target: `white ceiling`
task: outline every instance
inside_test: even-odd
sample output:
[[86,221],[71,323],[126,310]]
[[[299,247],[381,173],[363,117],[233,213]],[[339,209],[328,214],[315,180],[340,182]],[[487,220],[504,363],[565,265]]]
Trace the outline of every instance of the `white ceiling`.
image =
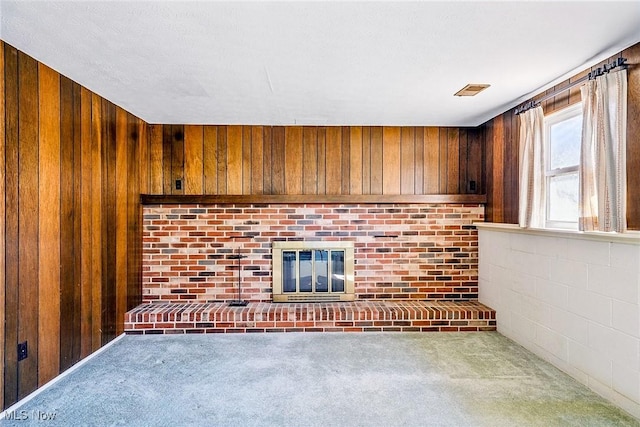
[[[1,24],[0,38],[150,123],[219,124],[433,125],[438,126],[476,126],[503,112],[536,93],[640,41],[640,1],[541,2],[537,1],[357,2],[58,1],[0,1]],[[466,83],[488,83],[492,86],[475,97],[453,97]]]

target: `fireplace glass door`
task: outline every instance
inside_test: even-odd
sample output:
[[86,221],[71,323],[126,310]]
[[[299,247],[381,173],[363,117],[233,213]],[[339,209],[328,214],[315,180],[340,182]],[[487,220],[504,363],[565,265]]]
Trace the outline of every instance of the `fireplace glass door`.
[[355,300],[354,287],[354,246],[352,241],[275,241],[272,246],[273,290],[273,300],[277,302],[316,301],[351,301]]
[[345,251],[341,249],[335,250],[283,250],[282,256],[283,293],[339,293],[344,292],[344,278],[345,274],[344,267]]

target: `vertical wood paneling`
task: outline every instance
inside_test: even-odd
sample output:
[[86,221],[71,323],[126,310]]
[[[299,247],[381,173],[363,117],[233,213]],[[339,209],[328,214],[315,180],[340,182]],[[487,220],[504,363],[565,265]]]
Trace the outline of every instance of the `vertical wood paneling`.
[[[0,194],[5,195],[5,90],[4,43],[0,41],[0,140]],[[6,319],[5,295],[5,267],[6,248],[5,243],[5,217],[6,213],[5,206],[5,198],[0,196],[0,314],[2,319]],[[5,327],[3,322],[0,326],[0,405],[4,406],[4,384],[5,362]]]
[[363,136],[362,131],[362,127],[358,126],[352,126],[350,129],[350,151],[349,156],[350,170],[350,186],[348,194],[363,194],[363,150],[362,148],[363,144],[362,140]]
[[448,162],[449,146],[448,141],[449,133],[447,128],[440,128],[439,137],[439,149],[440,157],[438,162],[440,174],[439,177],[440,186],[439,189],[439,193],[443,194],[447,194],[448,190],[448,169],[447,171]]
[[429,127],[424,129],[424,190],[425,194],[438,194],[440,190],[440,129],[435,127]]
[[243,165],[242,167],[243,151],[242,126],[227,126],[227,194],[237,195],[238,194],[242,194],[243,182]]
[[61,127],[60,132],[61,140],[60,163],[61,178],[60,197],[61,221],[60,227],[61,241],[60,288],[60,302],[61,306],[60,317],[60,367],[62,371],[67,369],[74,363],[73,346],[75,330],[73,313],[75,309],[74,301],[76,249],[74,231],[74,123],[73,96],[73,82],[62,75],[60,84],[61,102]]
[[317,129],[317,174],[317,194],[326,194],[326,164],[327,160],[326,151],[326,127],[321,127]]
[[383,194],[400,194],[401,187],[401,181],[400,177],[401,171],[401,133],[399,127],[384,127],[383,132],[383,157],[384,161],[383,168]]
[[19,296],[18,292],[19,260],[17,249],[20,243],[18,233],[18,163],[19,155],[18,132],[18,110],[19,106],[18,87],[18,50],[5,45],[5,181],[5,201],[6,205],[5,234],[6,259],[5,270],[5,359],[4,393],[5,401],[4,406],[7,407],[18,400],[18,367],[16,347],[18,343],[18,332]]
[[[102,104],[102,159],[102,205],[103,209],[102,216],[103,261],[102,288],[103,305],[111,309],[102,310],[102,342],[105,344],[115,338],[117,318],[116,311],[116,181],[116,109],[114,105],[103,99]],[[168,165],[169,170],[164,172],[164,176],[168,176],[170,184],[171,176],[170,170],[171,164],[171,159],[169,156]],[[170,138],[169,140],[169,154],[170,152]],[[168,189],[170,195],[171,185]]]
[[252,131],[251,126],[242,126],[242,189],[241,194],[251,194],[252,180]]
[[415,129],[411,127],[401,127],[401,146],[400,175],[400,182],[401,186],[400,191],[401,194],[415,194],[415,171],[416,167],[415,158]]
[[81,184],[82,177],[81,122],[82,118],[81,111],[81,86],[74,82],[72,83],[73,111],[72,125],[73,131],[73,156],[72,171],[73,177],[72,200],[72,221],[74,245],[73,278],[73,286],[70,290],[73,303],[72,317],[73,327],[71,339],[71,365],[80,360],[81,351],[82,329],[81,320],[82,304],[81,300],[82,270],[82,258],[81,233],[83,220],[81,206],[82,194],[81,192],[82,188]]
[[204,169],[203,167],[204,157],[203,134],[204,136],[203,126],[195,125],[188,125],[184,127],[185,161],[185,186],[184,190],[185,194],[203,194],[204,186]]
[[458,194],[460,191],[459,185],[460,161],[459,153],[460,137],[459,129],[455,128],[449,128],[447,131],[447,161],[446,165],[447,177],[447,182],[446,193],[451,194]]
[[424,133],[424,128],[419,127],[414,129],[415,140],[414,151],[415,166],[414,171],[414,194],[424,194]]
[[272,167],[272,175],[271,179],[272,189],[272,194],[285,194],[286,190],[285,183],[286,178],[285,149],[285,128],[282,126],[273,127],[272,136],[272,151],[271,155]]
[[[628,68],[627,118],[627,225],[629,229],[640,230],[640,114],[640,68],[636,66]],[[622,56],[628,59],[630,64],[636,64],[640,63],[640,43],[629,48],[622,52]]]
[[304,194],[317,194],[318,190],[318,157],[317,134],[317,127],[303,127],[302,156],[302,161],[303,185],[302,190]]
[[285,129],[285,165],[286,171],[285,194],[302,194],[303,182],[303,162],[300,160],[303,159],[302,132],[302,128],[298,126],[287,126]]
[[263,133],[264,131],[262,126],[252,126],[251,129],[251,194],[263,194],[264,188],[264,165],[263,161],[264,157],[263,146]]
[[371,127],[363,127],[362,134],[362,182],[363,180],[362,194],[371,194],[372,175],[371,172]]
[[[33,302],[38,300],[39,275],[39,254],[38,175],[39,152],[38,127],[38,84],[37,61],[20,52],[18,56],[19,80],[19,123],[18,138],[19,148],[18,179],[19,183],[18,196],[18,238],[20,242],[18,247],[19,257],[19,309],[18,342],[27,341],[30,348],[37,356],[38,342],[38,305]],[[37,366],[37,357],[31,357],[19,362],[18,381],[18,397],[22,398],[37,388],[38,381]]]
[[[172,160],[171,169],[171,173],[172,177],[171,181],[172,189],[172,194],[184,194],[184,126],[180,125],[171,125],[171,151]],[[181,182],[180,189],[176,188],[178,187],[177,182]]]
[[[117,106],[116,113],[115,168],[116,192],[115,196],[116,200],[115,219],[116,248],[116,259],[115,263],[116,269],[116,320],[125,315],[127,304],[127,279],[128,275],[127,216],[128,208],[127,204],[128,200],[127,195],[128,177],[127,162],[128,152],[127,147],[128,137],[127,133],[128,127],[128,121],[127,112]],[[123,333],[123,326],[118,321],[116,324],[116,335]],[[178,179],[178,175],[174,173],[174,178]]]
[[[91,101],[92,114],[91,121],[91,195],[90,193],[92,209],[91,218],[91,248],[92,270],[92,351],[99,349],[102,344],[102,306],[103,298],[102,294],[103,272],[103,204],[102,195],[103,181],[102,177],[103,169],[102,165],[103,161],[102,132],[102,103],[99,96],[92,94]],[[161,178],[157,188],[162,189]],[[160,148],[162,141],[160,132]]]
[[346,126],[341,128],[342,138],[341,163],[341,194],[350,194],[350,167],[351,169],[350,160],[350,132],[349,127]]
[[203,133],[203,152],[204,194],[217,194],[218,190],[218,181],[217,177],[218,163],[217,151],[218,143],[218,128],[215,126],[204,126]]
[[265,126],[263,130],[263,190],[263,194],[273,194],[272,177],[273,166],[272,161],[272,127]]
[[[484,193],[483,186],[483,171],[484,159],[482,135],[481,129],[472,129],[467,131],[467,161],[466,180],[462,188],[466,188],[468,193],[479,194]],[[472,180],[475,184],[475,190],[470,189]]]
[[173,177],[173,172],[172,168],[173,164],[173,143],[172,126],[162,126],[162,159],[163,193],[166,194],[172,194],[174,186]]
[[163,126],[159,125],[151,125],[149,128],[149,163],[150,175],[149,179],[150,191],[153,194],[165,194],[164,169],[164,153],[163,130]]
[[[139,137],[139,160],[140,164],[139,171],[139,189],[141,194],[149,194],[150,177],[149,154],[149,146],[150,141],[148,135],[148,130],[149,126],[142,120],[137,120],[137,130]],[[203,181],[204,173],[201,179]]]
[[383,173],[383,127],[371,127],[370,152],[371,187],[371,194],[383,194],[383,182],[384,178]]
[[80,88],[80,157],[81,161],[80,172],[81,197],[76,196],[80,203],[80,209],[81,229],[79,238],[81,247],[80,252],[80,298],[81,302],[80,317],[81,336],[80,345],[80,359],[88,356],[92,351],[92,289],[93,278],[92,273],[92,244],[91,231],[92,227],[91,184],[92,168],[91,157],[91,93],[85,88]]
[[[4,195],[0,200],[0,305],[5,321],[0,335],[3,385],[0,400],[4,407],[11,405],[112,339],[122,330],[124,309],[116,307],[116,294],[133,305],[141,300],[141,266],[139,250],[141,244],[139,198],[141,188],[149,189],[152,179],[159,175],[161,192],[163,174],[140,173],[145,161],[141,156],[151,160],[151,154],[147,149],[147,124],[119,109],[116,127],[116,109],[114,105],[24,54],[0,41],[0,193]],[[28,342],[28,358],[17,362],[17,343]],[[164,159],[160,158],[156,166],[164,168]]]
[[326,171],[325,179],[326,185],[326,194],[340,194],[342,189],[342,135],[341,128],[333,126],[326,128],[326,147],[325,145]]
[[492,194],[493,216],[492,221],[497,222],[504,222],[504,120],[502,116],[498,116],[493,120],[492,133],[492,140],[489,142],[492,146],[492,170],[491,172],[493,185]]
[[[126,311],[133,309],[141,302],[141,287],[142,280],[141,271],[138,267],[142,262],[141,247],[139,243],[142,239],[140,196],[140,152],[141,142],[147,140],[140,137],[138,119],[127,112],[127,137],[125,149],[127,158],[126,170],[127,184],[126,188],[127,192],[126,229],[122,232],[127,238],[126,251],[125,255],[127,262],[127,276],[125,280],[126,300]],[[124,326],[122,322],[118,322],[119,330]],[[202,178],[202,171],[198,174]]]
[[228,186],[227,165],[228,164],[227,157],[228,146],[227,141],[227,126],[219,126],[217,132],[217,181],[218,187],[217,194],[224,195],[228,194],[227,190]]
[[40,154],[39,171],[39,199],[40,255],[38,268],[40,272],[38,294],[39,298],[38,337],[38,384],[41,385],[54,378],[60,371],[60,169],[60,74],[41,64],[38,71],[39,87],[39,150]]

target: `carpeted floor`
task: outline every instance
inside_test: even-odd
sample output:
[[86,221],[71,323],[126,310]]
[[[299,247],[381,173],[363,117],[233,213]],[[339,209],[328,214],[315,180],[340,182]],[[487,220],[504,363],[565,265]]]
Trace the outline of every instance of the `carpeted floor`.
[[555,368],[498,333],[317,333],[204,335],[125,336],[103,352],[18,408],[10,411],[0,425],[95,426],[546,426],[640,426],[640,422],[615,407]]

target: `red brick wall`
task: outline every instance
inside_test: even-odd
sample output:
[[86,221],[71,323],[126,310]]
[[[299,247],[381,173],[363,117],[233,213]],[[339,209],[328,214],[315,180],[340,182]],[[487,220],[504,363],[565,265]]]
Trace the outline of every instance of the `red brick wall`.
[[237,298],[237,261],[231,258],[239,248],[242,255],[242,298],[253,301],[271,301],[271,242],[275,240],[350,240],[355,242],[355,290],[358,299],[415,299],[460,300],[477,299],[477,269],[478,255],[477,232],[470,224],[483,220],[484,207],[476,204],[356,204],[350,205],[315,204],[311,205],[160,205],[144,207],[143,270],[143,302],[164,301],[225,301]]

